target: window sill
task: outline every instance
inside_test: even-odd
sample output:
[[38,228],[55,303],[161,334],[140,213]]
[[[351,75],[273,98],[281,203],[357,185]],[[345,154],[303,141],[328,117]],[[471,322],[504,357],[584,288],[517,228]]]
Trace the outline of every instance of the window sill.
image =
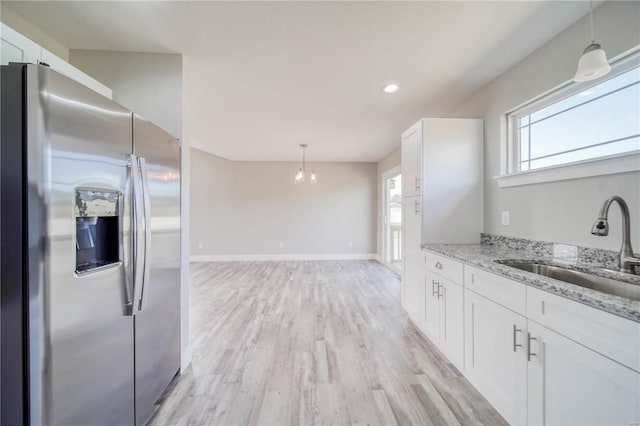
[[500,188],[519,186],[541,183],[583,178],[606,175],[640,171],[640,151],[634,151],[634,152],[561,165],[520,172],[494,177]]

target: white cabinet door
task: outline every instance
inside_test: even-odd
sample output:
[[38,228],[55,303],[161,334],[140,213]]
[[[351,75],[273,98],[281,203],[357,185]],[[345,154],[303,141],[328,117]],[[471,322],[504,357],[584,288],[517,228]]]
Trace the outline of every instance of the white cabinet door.
[[441,287],[442,283],[442,279],[431,271],[425,270],[426,282],[425,288],[426,298],[424,333],[437,345],[440,339],[440,300],[442,292]]
[[527,359],[525,351],[526,329],[526,318],[491,301],[469,290],[464,289],[465,305],[465,374],[469,380],[510,424],[524,424],[527,420]]
[[402,134],[401,147],[401,157],[402,179],[403,184],[402,193],[403,197],[407,197],[416,196],[421,194],[421,175],[422,153],[422,120],[414,125]]
[[528,324],[528,330],[532,339],[530,350],[533,354],[528,364],[528,424],[535,425],[640,425],[640,374],[530,320]]
[[425,294],[426,298],[424,332],[448,357],[458,368],[463,369],[464,363],[464,308],[463,287],[440,276],[429,270],[425,270]]
[[421,212],[420,197],[403,198],[403,223],[404,245],[404,253],[412,252],[417,253],[422,253],[421,244]]
[[464,292],[462,286],[447,280],[442,280],[440,289],[441,295],[439,325],[440,323],[440,348],[459,369],[464,369]]
[[0,52],[0,65],[6,65],[10,62],[16,62],[37,63],[41,58],[41,50],[40,46],[3,23],[0,23],[0,37],[1,41]]
[[6,65],[12,62],[23,62],[23,50],[17,47],[3,39],[0,39],[0,65]]
[[405,252],[404,263],[404,281],[403,283],[405,308],[410,316],[419,328],[423,328],[425,313],[425,280],[424,273],[419,260],[418,254],[411,252]]

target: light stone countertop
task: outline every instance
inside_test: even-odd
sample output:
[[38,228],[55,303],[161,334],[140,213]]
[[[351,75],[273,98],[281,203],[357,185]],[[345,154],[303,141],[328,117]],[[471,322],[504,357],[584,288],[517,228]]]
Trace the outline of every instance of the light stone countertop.
[[478,244],[424,244],[422,248],[509,278],[519,281],[523,283],[579,302],[636,322],[640,322],[640,302],[604,293],[533,273],[521,270],[498,263],[496,261],[534,262],[550,265],[556,265],[575,270],[630,283],[640,286],[640,275],[626,274],[604,270],[599,263],[571,262],[566,260],[524,249],[517,249],[494,245]]

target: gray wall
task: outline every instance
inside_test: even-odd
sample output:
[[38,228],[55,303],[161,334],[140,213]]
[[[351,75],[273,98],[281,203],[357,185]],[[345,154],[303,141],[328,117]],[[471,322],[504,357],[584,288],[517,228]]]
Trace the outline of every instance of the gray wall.
[[[192,148],[191,158],[191,255],[250,255],[373,254],[376,250],[376,163],[308,163],[306,168],[317,170],[319,182],[314,185],[307,183],[295,185],[293,181],[294,172],[301,164],[293,162],[233,162]],[[278,247],[281,241],[285,247]]]
[[182,80],[183,70],[182,55],[78,50],[71,50],[69,54],[69,60],[72,65],[87,73],[113,90],[113,98],[117,102],[150,120],[178,138],[182,138]]
[[69,58],[69,49],[62,43],[52,37],[22,17],[4,4],[0,2],[0,20],[13,29],[67,62]]
[[[589,41],[588,16],[567,29],[531,55],[488,85],[447,115],[454,117],[485,118],[485,188],[484,231],[490,233],[610,249],[619,251],[621,239],[621,226],[619,210],[615,205],[610,216],[611,230],[609,237],[594,237],[589,233],[603,200],[614,193],[626,198],[632,213],[632,240],[636,250],[640,250],[640,173],[636,172],[499,189],[493,177],[500,174],[500,117],[502,113],[572,78],[581,52]],[[640,2],[606,2],[595,11],[596,40],[601,43],[610,58],[640,44]],[[500,224],[500,213],[503,209],[511,212],[511,226],[505,227]]]
[[[377,162],[377,209],[376,207],[377,215],[377,255],[380,261],[383,261],[383,214],[384,216],[383,207],[383,193],[382,174],[392,169],[401,165],[401,149],[399,147]],[[400,135],[398,135],[398,141],[400,141]]]

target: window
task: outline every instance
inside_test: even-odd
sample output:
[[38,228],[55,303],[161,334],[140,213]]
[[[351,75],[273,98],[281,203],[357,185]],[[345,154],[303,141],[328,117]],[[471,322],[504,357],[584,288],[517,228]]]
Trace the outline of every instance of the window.
[[594,160],[640,153],[640,55],[636,54],[615,62],[611,73],[602,79],[584,83],[570,83],[506,114],[509,156],[510,163],[507,168],[509,173],[525,172]]

